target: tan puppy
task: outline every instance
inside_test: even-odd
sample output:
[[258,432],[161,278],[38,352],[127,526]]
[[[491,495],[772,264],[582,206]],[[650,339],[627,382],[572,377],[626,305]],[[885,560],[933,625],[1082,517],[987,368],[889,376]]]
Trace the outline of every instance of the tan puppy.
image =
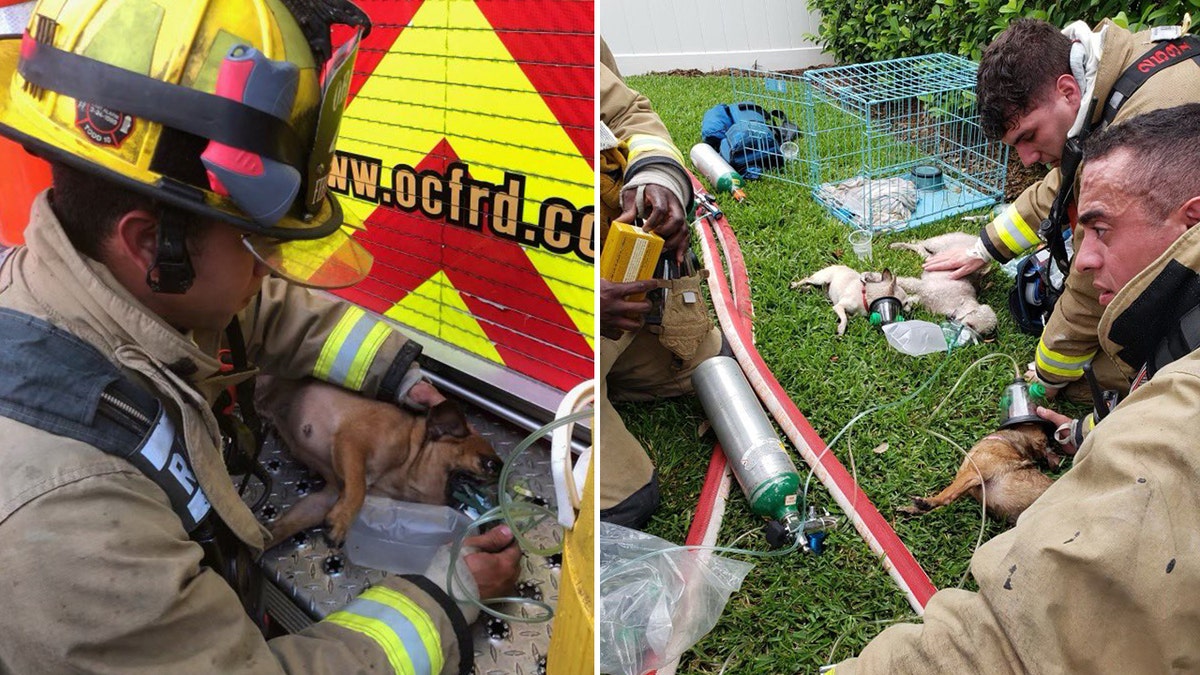
[[446,504],[446,486],[452,472],[460,471],[482,478],[494,478],[503,464],[489,442],[472,430],[456,403],[447,401],[433,407],[426,415],[418,415],[317,380],[290,380],[261,375],[256,383],[256,402],[261,415],[273,424],[294,458],[326,479],[324,489],[305,496],[271,525],[271,547],[298,532],[325,522],[330,526],[330,538],[341,545],[368,492],[398,500],[434,504]]
[[[952,279],[948,271],[924,271],[919,279],[911,277],[899,277],[896,282],[909,294],[912,303],[921,305],[931,312],[942,315],[966,325],[980,335],[990,335],[996,330],[997,318],[991,306],[978,302],[977,295],[982,278],[988,272],[985,267],[983,272],[978,272],[961,279]],[[977,235],[958,232],[952,232],[915,242],[896,242],[889,245],[892,250],[908,250],[918,253],[923,260],[944,250],[971,247]]]
[[909,307],[905,291],[898,286],[890,270],[860,273],[845,265],[832,265],[817,272],[804,279],[790,284],[790,288],[797,289],[804,287],[823,287],[838,319],[837,335],[844,335],[849,315],[864,316],[868,314],[870,304],[879,298],[891,296],[897,297],[905,308]]
[[1052,469],[1059,467],[1062,458],[1049,449],[1047,436],[1042,426],[1036,423],[1026,423],[1007,429],[1001,429],[983,438],[971,448],[950,485],[936,495],[926,498],[912,497],[913,506],[900,507],[898,511],[911,515],[919,515],[948,504],[967,493],[977,501],[981,500],[981,485],[986,488],[986,510],[992,517],[1014,523],[1020,514],[1034,502],[1054,481],[1039,470],[1038,464],[1045,463]]

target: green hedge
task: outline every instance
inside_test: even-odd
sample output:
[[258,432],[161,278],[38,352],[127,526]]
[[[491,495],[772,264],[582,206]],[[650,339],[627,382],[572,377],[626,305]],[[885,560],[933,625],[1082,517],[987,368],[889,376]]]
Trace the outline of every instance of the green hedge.
[[983,47],[1015,18],[1021,16],[1044,19],[1060,27],[1080,18],[1094,26],[1106,17],[1121,25],[1137,31],[1150,26],[1182,23],[1184,12],[1191,12],[1200,23],[1200,0],[1168,0],[1164,2],[1144,2],[1140,0],[1069,0],[1057,3],[1039,0],[913,0],[881,2],[877,0],[808,0],[809,9],[820,11],[822,18],[818,35],[808,37],[818,43],[841,64],[862,63],[941,52],[955,53],[978,61]]

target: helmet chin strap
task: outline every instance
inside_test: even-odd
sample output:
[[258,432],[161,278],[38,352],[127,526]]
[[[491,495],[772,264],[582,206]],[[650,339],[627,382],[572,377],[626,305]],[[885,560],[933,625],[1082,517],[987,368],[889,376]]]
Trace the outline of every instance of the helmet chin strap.
[[192,286],[195,275],[186,246],[186,219],[176,209],[166,207],[158,224],[156,258],[146,274],[146,283],[153,292],[168,294],[183,294]]

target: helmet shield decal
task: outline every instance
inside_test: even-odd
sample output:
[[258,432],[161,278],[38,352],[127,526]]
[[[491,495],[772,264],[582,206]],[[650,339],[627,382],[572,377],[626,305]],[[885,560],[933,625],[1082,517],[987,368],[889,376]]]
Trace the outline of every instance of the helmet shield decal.
[[318,211],[327,194],[328,177],[331,169],[340,123],[345,110],[352,75],[357,54],[365,30],[360,25],[349,39],[338,48],[323,68],[322,96],[320,105],[318,122],[312,150],[309,155],[304,195],[306,213],[312,214]]

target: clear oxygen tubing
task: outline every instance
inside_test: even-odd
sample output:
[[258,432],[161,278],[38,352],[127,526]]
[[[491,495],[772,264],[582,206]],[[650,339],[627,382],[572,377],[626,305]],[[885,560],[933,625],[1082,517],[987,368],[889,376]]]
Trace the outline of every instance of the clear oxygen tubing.
[[[871,408],[856,415],[843,427],[828,445],[830,447],[858,421],[866,415],[900,405],[911,400],[928,386],[938,375],[948,360],[951,347],[935,372],[910,394],[896,401]],[[987,363],[997,360],[1008,359],[1019,376],[1019,365],[1012,355],[997,352],[983,356],[968,365],[929,417],[933,419],[961,385],[971,371]],[[948,443],[962,453],[980,475],[982,480],[982,473],[970,457],[968,451],[963,449],[959,444],[940,433],[933,430],[926,426],[919,427],[919,429]],[[986,487],[981,485],[981,523],[978,537],[972,553],[981,545],[986,526]],[[810,470],[805,482],[801,498],[801,512],[804,513],[812,474]],[[970,569],[959,580],[957,587],[962,588]],[[853,452],[848,451],[852,469],[854,466]]]
[[[759,397],[789,439],[826,487],[873,552],[880,557],[885,568],[896,582],[915,611],[922,612],[925,604],[936,590],[928,576],[902,542],[889,523],[854,482],[850,474],[833,455],[824,451],[824,443],[786,393],[753,347],[753,338],[748,327],[733,316],[734,309],[727,280],[719,272],[710,279],[710,289],[718,319],[735,356]],[[706,269],[721,270],[714,231],[727,226],[720,219],[710,224],[701,219],[696,230],[699,234]],[[727,239],[736,247],[732,234]]]
[[[986,484],[982,480],[982,472],[970,456],[969,451],[948,437],[923,425],[919,429],[949,444],[961,453],[981,477],[980,513],[980,524],[976,542],[972,548],[972,556],[982,544],[986,530],[987,516],[986,508],[987,502]],[[968,366],[931,414],[929,419],[933,419],[962,383],[972,370],[994,360],[1009,359],[1018,377],[1020,376],[1019,363],[1010,355],[998,352],[983,356]],[[918,614],[897,619],[879,620],[860,622],[868,625],[875,624],[887,626],[919,618]],[[832,663],[838,646],[850,631],[844,631],[834,642],[825,663]],[[962,589],[970,572],[969,565],[955,587]],[[806,483],[805,496],[807,493],[807,481]]]
[[[544,507],[525,502],[517,503],[510,496],[507,489],[510,472],[520,455],[546,434],[561,426],[589,418],[595,413],[587,409],[556,419],[529,434],[517,445],[504,463],[498,483],[498,505],[479,516],[462,535],[456,538],[452,546],[447,572],[446,589],[452,601],[461,601],[455,592],[457,567],[467,533],[479,526],[494,522],[501,522],[508,525],[518,545],[524,552],[542,556],[552,555],[562,550],[562,541],[549,548],[537,548],[525,537],[525,533],[548,521],[557,522],[557,514]],[[546,603],[535,599],[512,596],[493,598],[483,600],[467,594],[466,600],[491,616],[509,621],[524,623],[539,623],[551,620],[555,611]],[[498,611],[487,605],[512,603],[532,605],[543,611],[531,617],[518,616]]]
[[[981,496],[980,500],[981,520],[978,536],[972,551],[972,556],[982,543],[986,528],[986,485],[981,482]],[[922,430],[948,443],[963,453],[967,460],[982,478],[982,473],[968,452],[955,442],[947,437],[926,427],[921,427]],[[859,622],[859,625],[881,625],[885,627],[920,618],[916,614],[896,619],[875,620]],[[832,645],[828,656],[824,661],[832,664],[837,648],[849,632],[849,630],[841,632]],[[961,589],[970,573],[969,565],[956,586],[956,588]],[[995,353],[987,356],[1009,356]],[[984,360],[980,358],[973,366]],[[949,393],[943,401],[949,398]]]
[[[949,361],[953,348],[948,348],[945,358],[940,361],[934,372],[915,389],[904,397],[890,402],[871,407],[856,414],[839,430],[822,451],[822,455],[829,452],[836,443],[856,424],[863,418],[871,414],[897,407],[915,399],[922,392],[936,379]],[[807,498],[812,478],[815,472],[815,465],[807,474],[801,494],[801,513],[805,513],[807,508]],[[850,460],[853,467],[853,456],[850,452]]]
[[[830,448],[853,426],[864,417],[873,413],[897,407],[914,399],[932,383],[940,374],[954,349],[952,345],[948,345],[947,354],[933,373],[919,387],[900,399],[873,407],[856,414],[834,437],[828,444],[826,450]],[[972,370],[994,360],[1009,359],[1019,377],[1019,366],[1013,356],[998,352],[983,356],[972,363],[962,372],[955,383],[930,415],[930,419],[934,418]],[[801,498],[801,513],[804,513],[807,506],[807,498],[813,473],[810,469],[805,481]],[[921,427],[923,431],[934,433],[926,427]],[[853,467],[853,454],[850,453],[850,461]],[[955,443],[956,448],[962,449]]]

